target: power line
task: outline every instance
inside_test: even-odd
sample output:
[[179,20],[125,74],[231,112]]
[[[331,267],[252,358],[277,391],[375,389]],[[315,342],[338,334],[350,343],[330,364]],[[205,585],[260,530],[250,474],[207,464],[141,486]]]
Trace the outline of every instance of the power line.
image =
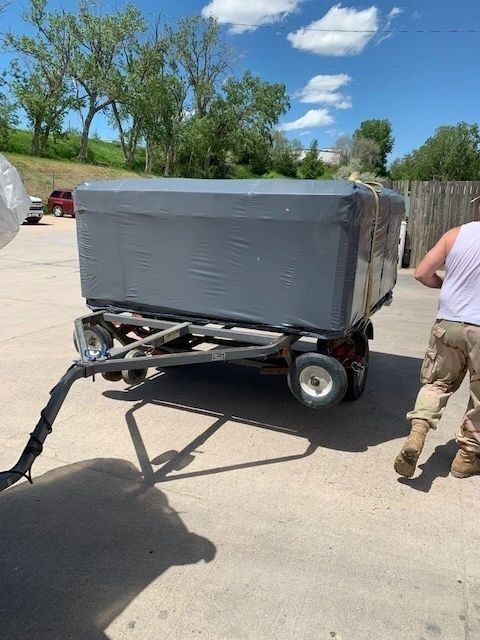
[[[480,28],[432,29],[434,28],[416,29],[392,29],[388,28],[368,29],[352,29],[300,27],[296,29],[275,23],[266,24],[268,23],[242,23],[225,21],[221,22],[217,19],[218,23],[223,26],[250,28],[252,29],[263,28],[267,28],[291,31],[301,31],[325,33],[348,33],[371,34],[453,34],[480,34]],[[177,20],[183,16],[176,16],[165,14],[160,14],[162,17]]]
[[[476,29],[468,29],[464,28],[456,29],[371,29],[343,29],[321,28],[300,27],[295,31],[302,31],[326,33],[350,33],[379,34],[385,33],[392,34],[474,34],[480,34],[480,28]],[[269,24],[257,24],[237,23],[225,22],[224,24],[235,27],[254,28],[272,28],[290,31],[293,29],[283,25]]]

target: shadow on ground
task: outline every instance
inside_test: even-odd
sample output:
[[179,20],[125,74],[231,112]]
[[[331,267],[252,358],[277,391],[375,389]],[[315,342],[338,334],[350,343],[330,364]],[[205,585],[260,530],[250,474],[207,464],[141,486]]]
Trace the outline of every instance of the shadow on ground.
[[418,465],[415,477],[411,478],[398,478],[399,482],[419,491],[427,493],[429,492],[434,481],[439,477],[446,477],[449,475],[452,461],[458,449],[458,445],[451,439],[448,443],[437,446],[426,462]]
[[[166,497],[159,490],[138,482],[142,477],[131,464],[123,460],[101,459],[67,466],[45,474],[32,487],[23,484],[3,494],[0,503],[0,637],[12,640],[64,640],[71,639],[106,640],[104,631],[135,597],[154,580],[173,565],[184,565],[213,560],[216,550],[211,542],[188,531],[176,512],[169,507]],[[167,616],[161,601],[156,600],[156,610]],[[130,621],[126,633],[136,624]]]
[[[361,399],[353,403],[344,403],[329,409],[316,411],[303,407],[291,396],[284,376],[262,376],[254,369],[230,365],[206,365],[171,368],[156,374],[139,386],[125,389],[112,389],[103,394],[110,399],[138,402],[126,413],[126,420],[136,448],[141,468],[147,482],[157,482],[292,460],[310,455],[319,447],[348,451],[365,451],[369,447],[404,436],[409,431],[404,415],[413,405],[419,386],[418,378],[421,363],[418,359],[372,352],[367,390]],[[254,428],[262,428],[302,437],[307,441],[305,454],[259,461],[167,477],[170,472],[183,469],[193,460],[195,451],[230,419]],[[146,404],[175,407],[185,411],[217,417],[216,422],[181,451],[165,452],[153,460],[149,461],[134,415]],[[153,472],[151,464],[165,464],[159,471]]]

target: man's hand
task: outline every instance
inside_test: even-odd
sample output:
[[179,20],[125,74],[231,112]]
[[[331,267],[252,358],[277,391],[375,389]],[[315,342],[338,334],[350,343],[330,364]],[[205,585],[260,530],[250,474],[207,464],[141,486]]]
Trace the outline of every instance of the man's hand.
[[416,269],[415,274],[415,278],[427,287],[440,289],[443,284],[443,279],[436,273],[445,263],[446,259],[458,236],[460,228],[459,227],[449,230],[423,259]]

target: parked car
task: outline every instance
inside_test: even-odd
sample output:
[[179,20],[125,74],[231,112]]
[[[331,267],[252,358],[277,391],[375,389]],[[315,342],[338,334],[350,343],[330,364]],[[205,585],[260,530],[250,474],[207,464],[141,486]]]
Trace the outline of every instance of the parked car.
[[68,214],[75,218],[73,198],[72,196],[73,190],[71,189],[58,189],[53,191],[48,200],[48,210],[52,212],[57,217],[61,217],[65,214]]
[[44,206],[41,198],[36,197],[32,196],[29,196],[31,202],[29,212],[25,221],[30,224],[35,224],[39,222],[42,218],[44,214]]

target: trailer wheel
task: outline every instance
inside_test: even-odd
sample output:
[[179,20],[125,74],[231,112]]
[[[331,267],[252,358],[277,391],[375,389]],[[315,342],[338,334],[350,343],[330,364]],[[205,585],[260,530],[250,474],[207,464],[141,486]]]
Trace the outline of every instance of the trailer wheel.
[[336,359],[326,355],[317,353],[306,353],[297,357],[292,364],[287,378],[289,387],[295,398],[304,405],[311,408],[323,408],[335,405],[341,401],[345,395],[347,388],[347,374],[342,364]]
[[[148,369],[144,368],[145,369],[126,370],[122,370],[121,374],[126,384],[133,386],[139,384],[144,381],[148,373]],[[127,359],[131,359],[140,357],[144,357],[145,353],[139,349],[135,349],[128,352],[125,357]]]
[[[99,325],[84,328],[84,333],[87,347],[93,351],[100,351],[104,352],[107,351],[113,347],[113,339],[110,333],[103,327]],[[75,349],[79,352],[75,331],[73,334],[73,341]]]
[[122,378],[122,371],[112,371],[110,372],[104,372],[101,374],[104,379],[110,382],[117,382],[121,380]]
[[369,357],[369,342],[367,336],[358,332],[352,336],[355,346],[356,353],[361,360],[361,364],[355,363],[350,367],[347,368],[347,376],[348,384],[347,391],[345,395],[345,400],[350,401],[356,401],[363,395],[368,377]]

